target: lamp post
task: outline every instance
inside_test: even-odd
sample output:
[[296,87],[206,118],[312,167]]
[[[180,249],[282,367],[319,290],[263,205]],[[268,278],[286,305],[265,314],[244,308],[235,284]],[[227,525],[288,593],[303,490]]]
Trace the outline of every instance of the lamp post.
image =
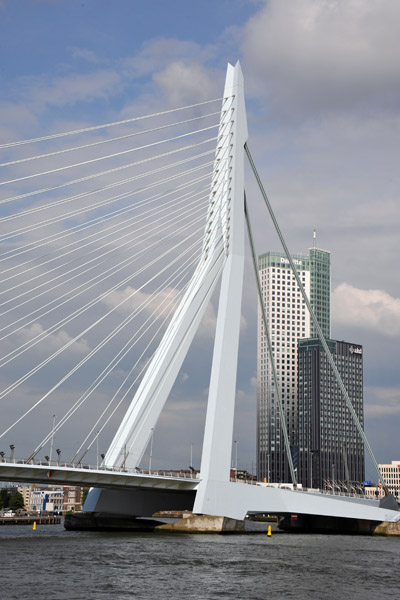
[[190,467],[192,470],[193,466],[193,443],[191,443],[190,446]]
[[154,430],[154,428],[152,428],[151,431],[150,449],[149,460],[149,473],[151,473],[152,465],[153,444]]
[[59,449],[56,449],[57,457],[57,466],[59,466],[60,460],[61,449],[57,448]]
[[52,430],[50,446],[49,458],[49,462],[51,463],[52,457],[53,447],[54,439],[54,435],[55,425],[56,415],[53,415],[53,419]]
[[14,451],[15,447],[14,444],[10,444],[10,463],[13,459],[14,455]]
[[96,440],[96,467],[98,470],[99,466],[99,435],[100,431],[97,431]]
[[238,460],[237,447],[238,442],[237,441],[237,440],[234,441],[235,447],[235,477],[237,481]]
[[129,451],[127,451],[127,446],[125,443],[124,448],[124,457],[123,464],[122,462],[121,468],[125,469],[125,467],[126,461],[128,457]]

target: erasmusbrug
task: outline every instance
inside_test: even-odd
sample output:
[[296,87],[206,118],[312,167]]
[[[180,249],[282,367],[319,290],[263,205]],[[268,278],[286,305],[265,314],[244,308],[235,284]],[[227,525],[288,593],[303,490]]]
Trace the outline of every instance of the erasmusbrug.
[[[223,97],[128,119],[1,145],[1,285],[0,294],[1,384],[0,479],[4,481],[49,482],[92,486],[84,511],[145,518],[157,509],[190,508],[194,513],[243,519],[248,511],[329,516],[375,521],[397,521],[400,517],[394,498],[386,496],[380,501],[297,490],[276,369],[273,373],[281,426],[294,490],[282,489],[259,482],[230,481],[246,230],[270,355],[272,350],[263,304],[245,190],[244,167],[246,156],[338,383],[384,489],[384,481],[296,271],[249,150],[242,74],[239,63],[228,66]],[[150,446],[150,462],[155,427],[217,286],[219,297],[200,473],[186,477],[139,468],[144,454]],[[99,453],[99,441],[111,433],[113,437],[107,451]]]

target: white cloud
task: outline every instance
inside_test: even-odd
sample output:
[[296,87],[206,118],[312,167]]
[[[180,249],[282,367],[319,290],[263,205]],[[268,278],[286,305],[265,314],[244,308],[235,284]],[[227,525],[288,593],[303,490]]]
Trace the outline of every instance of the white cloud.
[[374,332],[390,336],[398,336],[400,333],[400,298],[395,298],[382,290],[365,290],[356,288],[346,283],[343,283],[334,290],[332,297],[332,308],[335,321],[341,325],[351,326],[376,331]]
[[23,137],[27,130],[37,125],[37,121],[36,117],[28,107],[22,104],[7,102],[2,102],[0,105],[0,140],[9,142],[14,141],[21,136]]
[[[125,302],[117,309],[124,314],[129,314],[142,307],[144,311],[145,315],[149,316],[154,314],[155,318],[164,317],[171,311],[171,316],[173,311],[177,308],[180,298],[180,291],[175,288],[168,287],[154,297],[151,293],[145,293],[128,285],[123,291],[118,290],[109,295],[104,299],[104,303],[111,307],[115,307],[122,302]],[[214,308],[211,302],[206,307],[205,312],[198,330],[198,336],[208,338],[214,335],[216,320],[216,316]]]
[[220,96],[221,92],[219,77],[215,75],[215,72],[196,62],[188,62],[181,60],[169,63],[163,70],[153,74],[153,80],[162,91],[170,105],[177,106],[190,103],[195,103],[211,99]]
[[110,294],[104,299],[104,303],[112,308],[122,304],[118,307],[118,311],[125,314],[129,314],[143,306],[146,315],[151,315],[154,313],[156,318],[166,316],[170,310],[176,307],[179,299],[179,290],[169,287],[154,296],[150,293],[143,292],[128,285],[124,290],[118,290]]
[[252,83],[253,89],[267,94],[275,108],[288,108],[309,111],[344,108],[356,105],[368,105],[371,99],[379,98],[383,104],[395,104],[400,88],[397,59],[400,49],[400,40],[397,26],[400,16],[400,4],[395,0],[369,0],[295,0],[270,0],[245,26],[243,36],[243,49],[246,67],[253,72]]
[[164,69],[169,65],[177,61],[185,60],[191,63],[196,62],[201,63],[206,61],[215,55],[215,49],[211,46],[203,46],[191,41],[175,39],[176,38],[158,38],[148,40],[135,55],[123,59],[122,63],[123,71],[127,77],[139,77],[147,74],[151,74]]
[[[58,332],[48,335],[43,341],[34,346],[33,351],[40,354],[45,353],[46,355],[59,349],[71,341],[72,337],[64,330],[57,331]],[[21,330],[18,334],[19,339],[21,344],[28,342],[37,336],[42,334],[44,330],[43,326],[39,323],[34,323],[34,324]],[[84,339],[78,339],[67,350],[69,353],[84,354],[88,353],[90,349],[88,342]]]
[[217,317],[212,303],[210,302],[206,308],[205,313],[201,322],[198,332],[201,337],[209,338],[213,337],[215,332],[216,322]]
[[51,80],[32,78],[26,78],[21,82],[23,86],[24,90],[23,94],[27,103],[35,106],[35,108],[41,110],[48,106],[54,106],[61,107],[74,104],[80,101],[89,102],[95,99],[108,99],[121,91],[124,85],[120,75],[116,71],[109,69],[100,69],[95,71],[83,74],[77,73],[55,78]]
[[[168,106],[176,107],[181,105],[195,103],[200,101],[220,97],[223,86],[224,70],[220,70],[214,66],[209,66],[219,53],[217,47],[212,45],[201,45],[191,41],[172,38],[157,38],[148,40],[134,55],[124,58],[120,63],[120,71],[124,80],[129,81],[141,80],[140,94],[134,94],[132,101],[126,104],[121,113],[122,116],[134,114],[144,114],[154,111],[161,110]],[[150,75],[151,82],[146,79]]]
[[70,50],[72,57],[76,59],[82,59],[88,62],[93,63],[103,62],[93,51],[86,48],[72,47],[71,46]]

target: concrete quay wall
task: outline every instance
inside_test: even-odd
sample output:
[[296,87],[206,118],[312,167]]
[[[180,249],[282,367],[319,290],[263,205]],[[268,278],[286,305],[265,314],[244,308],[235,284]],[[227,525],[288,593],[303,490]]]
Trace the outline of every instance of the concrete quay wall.
[[400,537],[400,521],[395,522],[384,522],[377,525],[373,531],[373,535],[388,536],[396,536]]
[[16,516],[14,517],[0,517],[0,525],[33,525],[34,521],[37,525],[56,524],[61,524],[61,516]]

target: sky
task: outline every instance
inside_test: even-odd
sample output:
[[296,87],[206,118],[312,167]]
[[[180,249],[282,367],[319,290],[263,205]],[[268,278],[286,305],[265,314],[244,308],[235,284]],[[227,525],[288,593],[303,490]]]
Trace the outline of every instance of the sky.
[[[364,345],[365,429],[378,463],[399,459],[400,397],[399,342],[400,331],[399,228],[400,77],[398,69],[400,4],[395,0],[223,0],[216,2],[108,0],[0,0],[0,141],[5,143],[108,122],[221,97],[227,63],[240,60],[244,75],[249,137],[248,143],[291,253],[307,253],[315,228],[318,246],[332,252],[332,337]],[[168,402],[154,434],[153,463],[155,467],[187,467],[192,447],[195,466],[199,467],[216,302],[214,298],[203,331],[183,367],[180,383]],[[243,321],[238,374],[235,431],[239,466],[250,469],[255,460],[256,369],[256,295],[247,259],[243,303]],[[281,249],[264,212],[254,182],[247,171],[246,187],[253,215],[257,252]],[[49,404],[13,437],[24,454],[42,421],[51,422],[51,414],[58,409]],[[4,403],[4,415],[15,411],[19,401],[29,403],[34,396],[33,388],[24,387],[11,404]],[[58,443],[65,448],[74,434],[61,434]],[[61,403],[76,391],[69,389],[54,398]],[[75,347],[77,354],[87,351],[84,339]],[[375,477],[367,462],[367,476]],[[1,379],[8,384],[9,371]],[[88,410],[81,421],[91,418]]]

